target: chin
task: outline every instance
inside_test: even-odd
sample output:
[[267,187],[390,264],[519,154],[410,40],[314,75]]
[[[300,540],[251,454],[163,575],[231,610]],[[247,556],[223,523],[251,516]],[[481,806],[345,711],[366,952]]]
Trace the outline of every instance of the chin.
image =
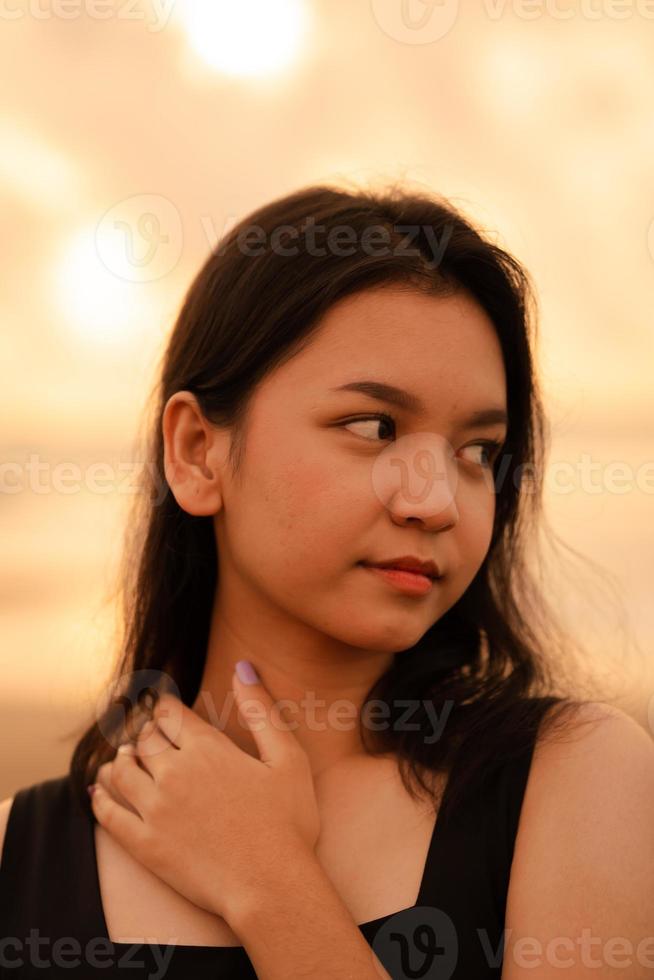
[[419,642],[429,627],[419,631],[405,631],[399,630],[396,623],[394,628],[388,630],[384,633],[377,630],[372,630],[360,638],[362,642],[355,644],[361,648],[387,654],[394,654],[409,649]]

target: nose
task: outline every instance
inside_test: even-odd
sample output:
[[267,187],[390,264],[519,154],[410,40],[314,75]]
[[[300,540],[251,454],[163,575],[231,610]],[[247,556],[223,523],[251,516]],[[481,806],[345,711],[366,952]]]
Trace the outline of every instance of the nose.
[[456,525],[459,519],[459,514],[454,495],[449,496],[442,507],[436,509],[432,503],[427,506],[423,503],[412,503],[411,501],[401,500],[398,493],[389,505],[389,512],[394,523],[402,525],[412,522],[419,521],[429,530],[445,530]]
[[393,475],[387,490],[386,504],[394,521],[404,523],[410,520],[420,520],[429,529],[441,529],[455,525],[460,517],[456,503],[456,490],[458,479],[458,471],[447,441],[430,439],[422,443],[414,445],[409,452],[396,453],[388,460],[389,470]]

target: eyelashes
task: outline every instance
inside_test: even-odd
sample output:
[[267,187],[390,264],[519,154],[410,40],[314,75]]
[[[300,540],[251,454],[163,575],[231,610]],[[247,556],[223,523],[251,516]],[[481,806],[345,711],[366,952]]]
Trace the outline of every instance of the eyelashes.
[[[481,446],[484,452],[484,456],[483,461],[479,464],[484,468],[490,469],[493,465],[498,455],[504,444],[502,441],[496,439],[479,440],[464,449],[472,446]],[[364,416],[359,416],[346,420],[340,424],[341,428],[358,423],[373,422],[384,423],[392,428],[395,433],[396,422],[394,418],[386,413],[371,413]],[[361,436],[369,442],[373,442],[376,440]]]
[[[375,421],[382,422],[392,427],[395,432],[396,421],[393,417],[385,413],[374,413],[364,416],[360,416],[347,420],[343,423],[340,423],[344,426],[351,425],[357,423],[363,423],[369,421]],[[372,439],[368,439],[368,441],[376,441]]]
[[498,440],[480,440],[476,445],[482,446],[486,454],[485,459],[486,460],[481,464],[489,469],[493,466],[502,447],[503,443]]

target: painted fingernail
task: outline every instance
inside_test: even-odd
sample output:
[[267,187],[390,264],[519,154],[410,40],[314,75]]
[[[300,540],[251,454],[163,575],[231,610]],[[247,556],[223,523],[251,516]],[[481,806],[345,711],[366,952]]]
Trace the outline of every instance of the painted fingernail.
[[87,787],[87,790],[90,796],[94,796],[93,795],[96,789],[96,784],[92,784]]
[[238,676],[241,681],[246,684],[255,684],[260,682],[260,679],[253,665],[247,660],[241,660],[235,663],[235,669]]

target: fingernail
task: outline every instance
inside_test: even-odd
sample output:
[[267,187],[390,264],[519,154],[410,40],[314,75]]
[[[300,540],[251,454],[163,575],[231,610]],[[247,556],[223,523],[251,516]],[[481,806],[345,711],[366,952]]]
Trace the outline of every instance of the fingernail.
[[246,684],[255,684],[260,682],[260,679],[253,665],[247,660],[241,660],[235,663],[235,669],[238,676],[241,681]]
[[87,791],[91,797],[94,793],[96,789],[96,784],[92,784],[87,787]]

